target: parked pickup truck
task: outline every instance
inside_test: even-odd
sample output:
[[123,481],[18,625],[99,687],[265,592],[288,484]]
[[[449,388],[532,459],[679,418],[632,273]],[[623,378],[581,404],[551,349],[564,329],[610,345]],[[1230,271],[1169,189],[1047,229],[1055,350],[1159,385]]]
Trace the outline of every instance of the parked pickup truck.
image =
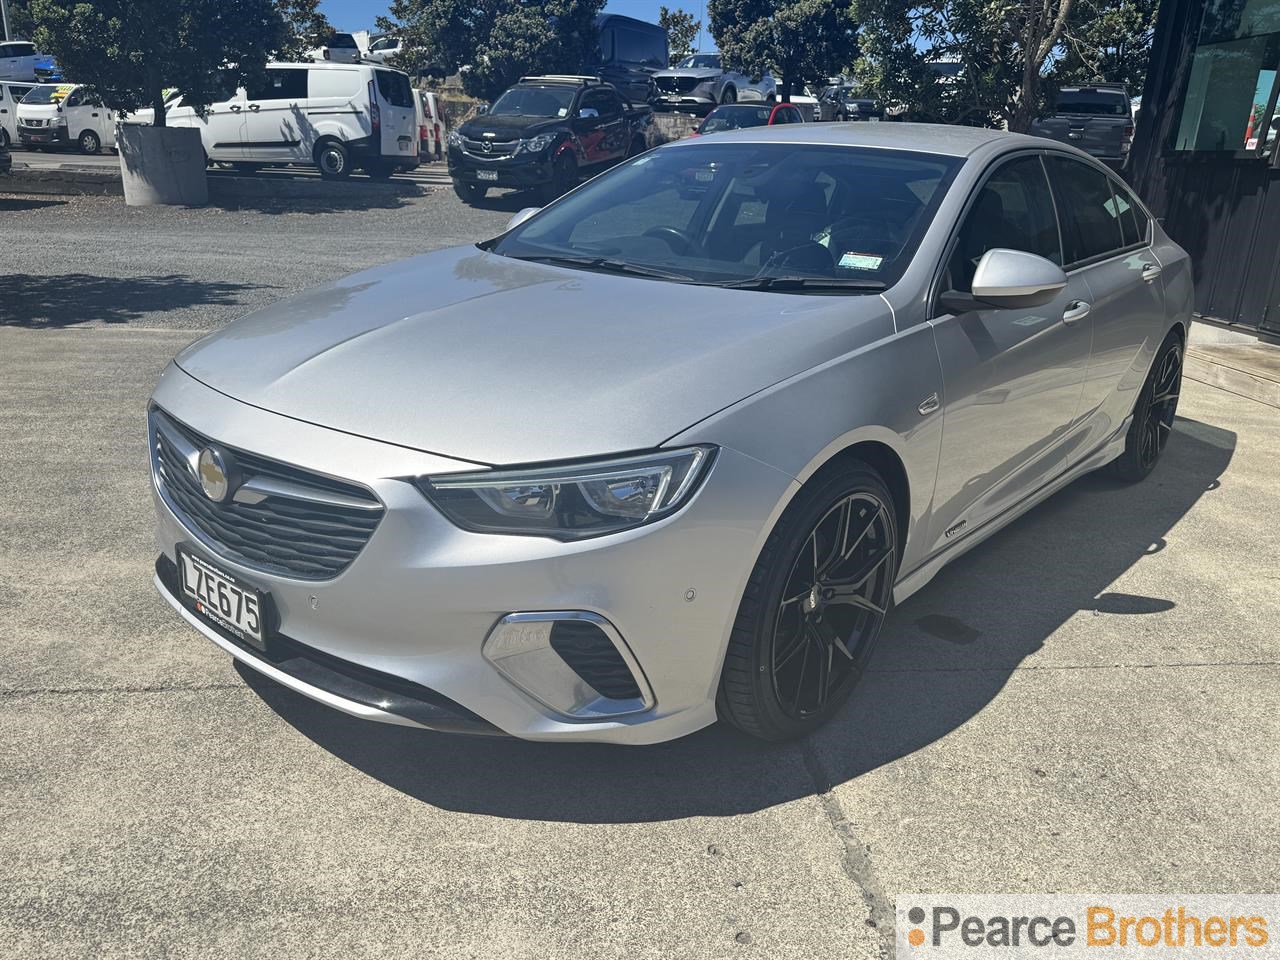
[[1133,142],[1134,122],[1129,96],[1124,85],[1101,85],[1059,88],[1051,116],[1033,123],[1031,132],[1036,135],[1070,144],[1119,169],[1127,160]]
[[482,199],[490,186],[538,190],[540,202],[547,204],[576,185],[583,174],[594,173],[646,148],[644,129],[652,121],[652,111],[647,107],[632,107],[613,86],[593,77],[567,76],[527,76],[503,93],[484,114],[456,127],[448,136],[448,166],[455,193],[467,203]]

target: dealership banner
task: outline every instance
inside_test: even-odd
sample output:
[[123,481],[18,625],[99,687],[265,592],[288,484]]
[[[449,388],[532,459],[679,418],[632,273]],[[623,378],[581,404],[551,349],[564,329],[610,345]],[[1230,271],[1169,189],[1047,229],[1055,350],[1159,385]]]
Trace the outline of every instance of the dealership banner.
[[944,958],[1025,957],[1029,958],[1090,957],[1099,960],[1110,957],[1175,958],[1280,958],[1280,895],[940,894],[904,894],[896,903],[897,960],[940,960]]

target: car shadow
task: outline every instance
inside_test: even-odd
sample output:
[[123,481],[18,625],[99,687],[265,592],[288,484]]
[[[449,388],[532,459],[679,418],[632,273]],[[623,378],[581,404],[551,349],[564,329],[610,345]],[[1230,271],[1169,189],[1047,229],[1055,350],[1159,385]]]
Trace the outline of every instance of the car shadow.
[[87,274],[61,274],[41,275],[0,273],[0,327],[58,328],[97,321],[113,324],[126,323],[152,313],[165,312],[200,306],[248,305],[247,292],[264,289],[261,285],[197,280],[177,274],[136,277],[110,277]]
[[41,209],[56,206],[65,205],[68,201],[64,200],[40,199],[29,197],[0,197],[0,213],[11,212],[22,212]]
[[778,745],[749,740],[721,724],[675,742],[638,748],[450,736],[358,720],[321,706],[243,667],[243,679],[281,717],[325,750],[396,790],[436,807],[507,818],[596,823],[641,822],[747,813],[826,790],[923,748],[967,722],[998,695],[1013,671],[1069,618],[1082,609],[1141,616],[1172,608],[1173,600],[1110,592],[1112,583],[1143,557],[1163,549],[1166,535],[1206,492],[1216,488],[1233,455],[1236,434],[1180,417],[1163,462],[1146,482],[1126,487],[1096,474],[1080,479],[966,555],[891,614],[868,674],[835,720],[808,741]]

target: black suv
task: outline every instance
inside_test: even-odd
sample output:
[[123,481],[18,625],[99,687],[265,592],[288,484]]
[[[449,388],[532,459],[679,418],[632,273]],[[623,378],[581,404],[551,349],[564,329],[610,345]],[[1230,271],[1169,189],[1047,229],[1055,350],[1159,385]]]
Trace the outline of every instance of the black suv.
[[633,108],[611,85],[589,77],[546,76],[525,78],[502,94],[484,114],[469,121],[449,133],[448,166],[456,194],[467,202],[481,200],[489,187],[536,189],[544,205],[575,186],[583,172],[591,173],[645,149],[644,127],[652,120],[649,108]]

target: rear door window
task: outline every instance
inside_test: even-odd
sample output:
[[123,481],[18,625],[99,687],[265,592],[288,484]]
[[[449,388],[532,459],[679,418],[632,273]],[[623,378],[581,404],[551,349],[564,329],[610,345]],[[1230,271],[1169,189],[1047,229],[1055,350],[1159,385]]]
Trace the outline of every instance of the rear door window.
[[407,76],[398,72],[387,70],[374,70],[380,95],[389,104],[395,107],[413,109],[414,105],[413,91]]
[[1125,245],[1125,238],[1121,226],[1120,208],[1114,201],[1108,177],[1104,173],[1076,160],[1060,156],[1049,156],[1046,160],[1058,207],[1062,214],[1062,228],[1067,263],[1071,264],[1105,255]]
[[1063,257],[1051,192],[1039,157],[1029,156],[1008,161],[993,172],[979,192],[962,225],[948,268],[948,285],[957,291],[969,292],[978,263],[987,251],[994,248],[1007,248],[1037,254],[1061,266]]
[[269,69],[266,73],[265,81],[254,84],[248,88],[247,97],[249,101],[281,100],[297,101],[306,99],[308,95],[308,71],[304,68],[296,69]]

